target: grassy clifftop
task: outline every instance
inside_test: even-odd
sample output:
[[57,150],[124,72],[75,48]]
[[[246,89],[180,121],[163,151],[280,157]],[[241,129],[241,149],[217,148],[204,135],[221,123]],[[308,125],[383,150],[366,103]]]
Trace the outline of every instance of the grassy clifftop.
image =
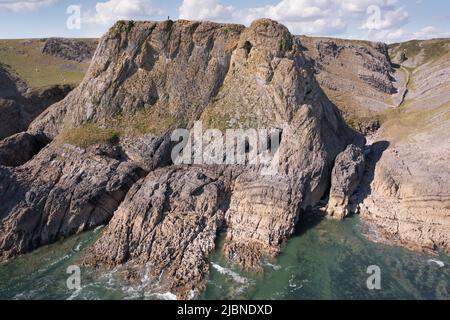
[[[11,40],[0,40],[0,64],[4,65],[15,73],[32,88],[40,88],[60,84],[67,84],[76,85],[81,82],[89,65],[89,61],[87,60],[80,62],[68,60],[59,57],[43,54],[42,50],[45,40],[41,39],[13,39]],[[83,40],[94,45],[97,40],[93,39]]]

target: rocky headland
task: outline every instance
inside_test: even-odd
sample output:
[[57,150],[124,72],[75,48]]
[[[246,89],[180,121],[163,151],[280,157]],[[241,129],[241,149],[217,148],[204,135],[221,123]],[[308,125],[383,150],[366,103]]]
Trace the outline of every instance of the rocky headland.
[[[429,118],[404,109],[409,97],[425,94],[429,69],[423,65],[411,78],[402,67],[391,64],[388,45],[377,43],[293,36],[286,27],[272,20],[261,19],[248,26],[179,20],[156,22],[119,21],[100,40],[84,80],[62,100],[47,108],[26,128],[12,132],[0,144],[0,259],[4,260],[101,225],[107,225],[84,259],[84,265],[110,268],[120,265],[137,266],[159,281],[179,298],[195,298],[205,286],[209,268],[208,257],[216,248],[218,233],[225,233],[223,253],[228,260],[245,268],[258,268],[265,259],[275,256],[308,211],[321,206],[329,216],[341,219],[356,213],[378,228],[384,239],[419,248],[449,251],[450,230],[448,196],[448,104],[433,104],[425,111]],[[173,161],[170,134],[176,127],[191,130],[199,119],[206,128],[229,129],[276,128],[281,139],[277,154],[277,174],[263,175],[257,166],[214,164],[179,165]],[[425,123],[407,125],[406,120],[417,117]],[[362,134],[372,134],[381,127],[367,142]]]

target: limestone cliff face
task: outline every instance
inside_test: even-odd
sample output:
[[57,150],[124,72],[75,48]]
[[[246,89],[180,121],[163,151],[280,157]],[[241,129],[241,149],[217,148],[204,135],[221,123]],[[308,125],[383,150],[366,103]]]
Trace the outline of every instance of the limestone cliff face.
[[[407,97],[408,77],[390,64],[386,46],[381,44],[294,36],[281,24],[264,18],[248,26],[187,21],[143,22],[119,22],[102,38],[83,82],[63,100],[51,106],[31,124],[29,130],[9,137],[0,144],[0,261],[103,224],[108,224],[85,258],[85,264],[92,266],[151,266],[149,275],[180,298],[194,298],[204,286],[208,271],[208,257],[215,249],[217,233],[226,232],[224,254],[229,261],[250,268],[258,267],[267,256],[275,256],[301,220],[303,212],[315,206],[329,194],[328,212],[331,216],[342,218],[359,209],[365,219],[380,227],[384,234],[406,243],[448,250],[447,147],[438,149],[438,141],[447,135],[448,105],[439,106],[426,116],[414,112],[398,119],[401,128],[392,125],[393,118],[384,124],[368,155],[362,137],[347,126],[335,104],[345,112],[357,111],[358,121],[396,105]],[[274,128],[280,131],[281,142],[277,152],[277,171],[272,175],[262,175],[259,166],[205,164],[175,165],[170,156],[173,144],[170,140],[172,129],[179,127],[191,130],[198,119],[205,128],[228,129]],[[408,120],[425,120],[404,135]],[[357,128],[363,132],[379,125],[373,123]],[[427,79],[426,73],[418,73],[418,79]],[[94,142],[90,145],[82,144],[87,137]],[[417,88],[427,91],[424,81]]]
[[389,118],[374,138],[376,140],[389,142],[389,146],[382,154],[379,152],[373,180],[369,187],[371,191],[361,206],[361,211],[364,217],[375,225],[383,236],[391,241],[417,249],[450,251],[450,202],[449,193],[450,187],[448,158],[450,158],[449,133],[448,128],[450,124],[449,83],[450,65],[449,61],[450,51],[448,38],[435,40],[417,41],[392,45],[390,49],[393,56],[404,53],[403,61],[397,60],[401,65],[401,70],[408,75],[408,90],[405,96],[405,101],[398,111]]
[[87,121],[106,122],[113,116],[122,113],[130,113],[143,108],[151,108],[162,114],[168,114],[187,124],[198,118],[200,113],[218,91],[229,66],[231,53],[243,28],[237,25],[226,25],[185,21],[168,21],[160,23],[150,22],[118,22],[100,41],[98,47],[84,81],[64,101],[54,106],[33,123],[31,131],[44,133],[51,137],[56,136],[63,126],[74,127]]
[[[327,208],[330,216],[341,218],[350,213],[361,212],[362,217],[378,228],[379,238],[415,249],[448,250],[450,238],[448,203],[448,165],[444,163],[449,158],[448,151],[449,100],[449,39],[405,42],[388,46],[364,41],[305,37],[301,36],[305,56],[309,57],[319,83],[328,96],[342,111],[346,120],[363,133],[370,134],[371,150],[366,156],[367,160],[361,186],[356,186],[361,179],[359,174],[362,162],[353,157],[351,152],[343,152],[336,160],[332,175],[332,184]],[[389,57],[394,58],[392,65]]]
[[28,252],[40,246],[51,243],[77,233],[94,228],[109,221],[128,190],[141,176],[142,170],[132,163],[122,160],[113,150],[97,149],[89,152],[69,146],[57,147],[50,145],[44,149],[34,158],[22,166],[16,168],[0,166],[0,231],[0,261],[22,253]]
[[[217,232],[226,229],[225,254],[229,260],[247,267],[257,267],[265,256],[273,256],[292,233],[304,210],[317,204],[329,188],[331,172],[335,157],[351,143],[362,146],[364,139],[346,125],[337,109],[327,98],[316,81],[302,50],[301,40],[291,35],[287,28],[271,20],[257,20],[249,27],[202,22],[118,22],[101,40],[84,81],[62,101],[49,108],[32,124],[28,133],[32,137],[44,137],[50,140],[57,138],[29,161],[16,167],[2,167],[2,187],[6,190],[20,190],[15,197],[6,197],[0,221],[3,236],[0,245],[5,258],[107,222],[112,219],[86,258],[89,265],[148,264],[153,266],[151,275],[164,278],[167,287],[181,297],[190,297],[202,288],[208,271],[207,257],[213,251]],[[66,130],[92,123],[106,129],[120,117],[135,113],[152,115],[143,121],[163,123],[169,117],[178,126],[190,128],[197,119],[212,128],[276,128],[282,131],[277,174],[269,176],[262,176],[258,168],[238,165],[217,165],[175,166],[170,163],[170,143],[167,139],[171,126],[145,135],[121,135],[117,141],[86,148],[75,148],[61,142],[60,135]],[[25,144],[29,136],[21,136],[14,139]],[[142,173],[146,175],[132,186]]]
[[320,85],[327,95],[342,112],[347,122],[364,134],[370,134],[377,130],[380,125],[381,114],[390,108],[396,107],[404,92],[402,73],[392,67],[388,52],[388,48],[386,44],[366,41],[308,37],[304,36],[299,37],[303,47],[304,53],[311,61],[311,66]]

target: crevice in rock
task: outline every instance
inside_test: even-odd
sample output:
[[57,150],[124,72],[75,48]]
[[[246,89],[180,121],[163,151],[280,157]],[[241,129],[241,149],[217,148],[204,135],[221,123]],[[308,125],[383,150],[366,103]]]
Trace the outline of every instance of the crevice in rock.
[[362,203],[371,193],[371,185],[375,175],[375,169],[378,162],[381,158],[383,154],[388,148],[390,144],[388,141],[377,141],[371,145],[366,147],[365,151],[367,152],[366,157],[366,162],[363,177],[358,189],[357,193],[353,196],[353,205],[356,207]]

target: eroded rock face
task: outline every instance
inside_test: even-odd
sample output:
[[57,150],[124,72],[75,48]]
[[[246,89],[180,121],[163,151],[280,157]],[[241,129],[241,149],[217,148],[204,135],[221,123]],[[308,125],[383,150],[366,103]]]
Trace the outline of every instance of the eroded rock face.
[[[449,169],[448,160],[450,158],[449,137],[450,116],[449,97],[450,52],[447,38],[436,40],[414,41],[408,43],[391,45],[391,55],[397,56],[408,81],[408,88],[404,97],[405,104],[398,114],[385,122],[373,139],[378,145],[383,142],[388,145],[382,150],[376,147],[373,153],[377,159],[373,177],[368,188],[368,195],[360,206],[362,217],[376,227],[382,239],[388,242],[407,246],[417,250],[442,250],[450,253]],[[401,58],[406,52],[407,60]],[[424,53],[434,51],[433,55]]]
[[150,275],[157,279],[163,278],[164,288],[176,294],[178,298],[185,299],[199,292],[204,286],[208,269],[208,256],[214,249],[217,232],[223,223],[229,195],[229,188],[220,175],[201,168],[191,168],[171,167],[156,170],[135,184],[130,191],[99,240],[95,244],[86,259],[87,264],[106,263],[112,265],[122,264],[128,261],[135,264],[150,266]]
[[396,105],[397,101],[402,98],[404,79],[400,79],[402,73],[392,67],[388,52],[388,47],[384,44],[365,41],[353,40],[318,38],[299,36],[305,56],[311,60],[311,68],[316,74],[317,81],[330,99],[341,111],[346,121],[354,128],[365,135],[373,134],[380,126],[379,114]]
[[[190,297],[202,288],[208,271],[207,257],[214,249],[217,232],[223,228],[227,231],[224,252],[230,261],[251,268],[258,267],[265,257],[275,255],[293,231],[303,212],[318,203],[329,188],[334,159],[351,143],[362,146],[365,140],[345,124],[338,110],[327,98],[314,78],[298,37],[292,36],[286,27],[268,19],[256,20],[250,27],[202,22],[119,22],[102,38],[84,81],[63,100],[48,109],[32,123],[28,134],[55,138],[63,130],[79,126],[89,121],[105,127],[118,114],[133,113],[142,109],[150,110],[158,116],[147,121],[163,121],[165,116],[174,117],[181,126],[191,129],[194,121],[201,120],[206,127],[219,129],[236,128],[246,129],[275,128],[282,131],[275,172],[271,175],[263,175],[258,167],[238,165],[202,165],[182,167],[172,165],[167,156],[171,148],[168,131],[140,136],[122,136],[117,146],[75,149],[53,142],[30,161],[16,168],[1,167],[4,173],[2,186],[17,196],[6,195],[1,221],[5,236],[1,240],[5,257],[28,251],[38,246],[110,221],[86,259],[86,264],[114,266],[126,263],[151,267],[150,275],[162,280],[168,288],[182,298]],[[139,176],[140,168],[151,172],[135,183]]]
[[[450,253],[450,209],[448,160],[450,156],[448,145],[444,142],[450,139],[447,128],[449,124],[448,118],[444,121],[445,117],[434,117],[430,122],[435,124],[424,131],[411,133],[406,138],[391,142],[390,146],[382,154],[376,165],[374,177],[370,187],[370,194],[360,206],[362,216],[376,227],[384,239],[397,244],[404,245],[416,250],[442,250]],[[381,137],[388,137],[387,133],[380,132]],[[402,128],[405,134],[408,129]]]
[[237,25],[193,22],[180,20],[176,22],[167,21],[159,23],[153,22],[119,22],[101,39],[85,79],[64,101],[53,106],[31,125],[31,132],[44,132],[49,137],[55,137],[64,125],[71,128],[87,121],[107,122],[111,116],[132,112],[142,108],[152,108],[162,114],[175,117],[185,124],[197,119],[200,113],[218,91],[229,66],[230,57],[243,26]]
[[[149,99],[148,94],[154,91],[135,87],[138,79],[148,79],[142,84],[156,83],[158,93],[174,93],[166,95],[159,94],[151,108],[159,108],[163,101],[168,111],[178,113],[187,124],[199,118],[208,127],[223,129],[233,127],[244,128],[279,128],[282,132],[277,173],[265,177],[257,168],[242,166],[210,166],[180,167],[170,166],[153,171],[131,189],[86,260],[88,265],[150,264],[152,276],[162,276],[169,290],[176,292],[178,297],[190,297],[193,290],[201,289],[208,271],[207,257],[214,248],[217,232],[222,226],[227,230],[224,252],[228,259],[245,267],[258,267],[264,257],[276,255],[284,241],[292,234],[302,211],[316,204],[327,191],[334,159],[351,142],[363,145],[364,139],[346,126],[337,110],[325,96],[309,71],[298,40],[283,26],[271,20],[258,20],[248,28],[207,23],[177,22],[170,26],[165,23],[135,23],[126,43],[121,37],[108,34],[101,42],[98,50],[112,55],[112,63],[106,67],[123,76],[118,93],[128,89],[134,100],[128,99],[120,108],[136,108],[135,102]],[[109,71],[93,74],[94,67],[100,65],[106,56],[96,53],[91,69],[91,78],[87,78],[81,88],[93,88]],[[117,93],[107,104],[97,99],[96,112],[111,112],[124,99]],[[190,79],[194,68],[203,75],[185,87],[183,80],[178,81],[176,87],[170,65],[183,64],[176,72],[177,79]],[[87,109],[71,109],[61,114],[64,122],[78,121]],[[41,127],[44,132],[51,132],[57,122],[44,120],[47,115],[38,120],[34,129]],[[129,156],[146,162],[139,148],[123,148]],[[149,51],[154,57],[151,65],[143,65],[132,72],[127,71],[129,66],[149,59]],[[81,98],[73,94],[60,105],[69,104]],[[146,50],[131,58],[137,44]],[[197,65],[198,59],[204,59],[206,51],[209,55],[208,63]],[[119,44],[122,56],[110,50]],[[173,32],[169,40],[165,35],[169,26]],[[111,88],[99,86],[103,91],[107,95]],[[102,113],[97,113],[93,116],[102,121]],[[163,60],[166,65],[164,70],[159,66]],[[187,50],[192,41],[197,44]],[[186,106],[180,111],[178,103]],[[173,53],[166,48],[177,48]],[[150,142],[143,145],[150,147],[154,144]],[[199,90],[191,90],[199,84]],[[186,101],[193,103],[187,108]]]
[[359,187],[363,177],[365,168],[365,157],[362,149],[354,145],[349,145],[344,151],[337,156],[332,173],[331,187],[329,199],[327,208],[327,212],[332,218],[343,219],[351,213],[350,200]]
[[22,94],[26,91],[27,87],[25,82],[21,80],[18,76],[10,72],[6,66],[0,64],[0,99],[10,98]]
[[72,60],[80,62],[91,59],[95,51],[97,45],[96,41],[86,41],[77,39],[59,38],[46,38],[42,48],[42,53],[69,60]]
[[90,229],[108,222],[128,190],[141,175],[141,170],[131,163],[108,157],[96,155],[97,150],[85,151],[69,146],[57,146],[49,145],[34,158],[19,168],[11,168],[0,166],[0,233],[0,260],[24,253],[43,245],[51,243],[77,233]]

